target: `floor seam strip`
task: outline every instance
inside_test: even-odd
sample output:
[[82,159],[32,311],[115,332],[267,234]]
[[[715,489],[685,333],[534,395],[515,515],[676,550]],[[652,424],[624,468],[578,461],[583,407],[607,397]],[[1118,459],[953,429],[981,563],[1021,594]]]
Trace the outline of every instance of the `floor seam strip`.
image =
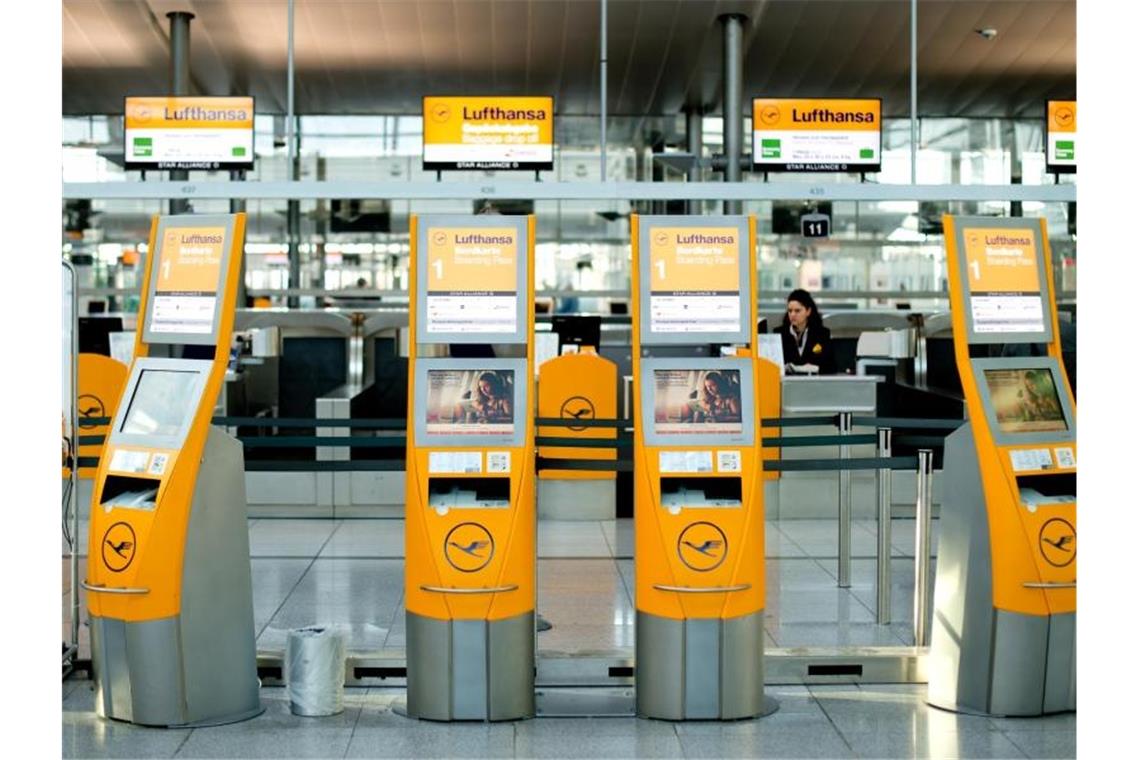
[[192,728],[186,735],[175,751],[171,756],[172,758],[177,756],[187,744],[191,735],[193,734],[196,729]]
[[[839,729],[823,704],[816,696],[813,690],[809,684],[808,689],[808,693],[824,715],[826,719],[850,753],[852,757],[858,757],[859,755],[849,741],[843,732]],[[856,684],[857,689],[859,684]]]

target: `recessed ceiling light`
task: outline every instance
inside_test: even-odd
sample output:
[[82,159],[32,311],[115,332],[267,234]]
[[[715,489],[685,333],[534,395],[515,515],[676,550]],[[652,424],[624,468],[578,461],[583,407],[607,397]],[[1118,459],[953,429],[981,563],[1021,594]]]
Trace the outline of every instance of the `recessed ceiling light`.
[[998,32],[996,29],[987,27],[985,28],[981,28],[975,29],[975,32],[984,39],[991,40],[997,36]]

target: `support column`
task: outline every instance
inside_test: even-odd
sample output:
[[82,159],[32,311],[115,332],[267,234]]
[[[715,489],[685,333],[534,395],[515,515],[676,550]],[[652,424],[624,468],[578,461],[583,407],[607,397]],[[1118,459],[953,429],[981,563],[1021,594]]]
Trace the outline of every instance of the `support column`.
[[[741,182],[742,134],[743,28],[746,17],[739,14],[727,14],[720,17],[723,27],[723,101],[722,106],[725,168],[724,182]],[[743,206],[741,201],[725,200],[724,205],[724,214],[741,214]]]
[[[295,6],[294,0],[288,0],[287,43],[287,109],[286,120],[288,165],[289,181],[294,182],[300,179],[299,142],[299,120],[295,115],[294,101],[295,93],[294,27]],[[287,203],[287,242],[289,274],[288,287],[292,289],[300,288],[300,261],[299,248],[300,226],[300,202],[296,199],[289,199]],[[299,305],[299,296],[287,296],[287,307],[296,309]]]
[[[190,96],[189,48],[190,44],[190,21],[194,18],[194,14],[184,11],[175,11],[166,14],[170,21],[170,51],[169,94],[175,96]],[[190,209],[188,199],[174,198],[169,201],[169,214],[188,213]],[[170,170],[169,181],[186,181],[190,173],[186,170]]]
[[[688,171],[687,181],[692,182],[698,182],[702,180],[701,156],[703,143],[703,110],[698,107],[689,107],[685,110],[686,120],[686,131],[687,151],[694,156],[694,160]],[[687,204],[687,214],[699,214],[702,208],[702,202],[698,200],[689,200]]]

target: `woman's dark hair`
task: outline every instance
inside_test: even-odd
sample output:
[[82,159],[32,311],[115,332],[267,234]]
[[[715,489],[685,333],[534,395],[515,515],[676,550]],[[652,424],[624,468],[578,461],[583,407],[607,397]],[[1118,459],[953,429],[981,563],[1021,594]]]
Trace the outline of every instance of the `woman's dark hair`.
[[[822,316],[813,298],[809,292],[803,289],[795,289],[787,297],[787,302],[796,301],[810,311],[807,325],[809,329],[822,327]],[[782,323],[784,328],[789,327],[790,322],[786,312],[785,312]]]
[[[504,391],[504,385],[502,379],[494,372],[488,372],[481,373],[478,379],[479,384],[486,381],[491,388],[491,397],[498,397],[502,395]],[[478,390],[481,396],[482,392],[480,387]]]

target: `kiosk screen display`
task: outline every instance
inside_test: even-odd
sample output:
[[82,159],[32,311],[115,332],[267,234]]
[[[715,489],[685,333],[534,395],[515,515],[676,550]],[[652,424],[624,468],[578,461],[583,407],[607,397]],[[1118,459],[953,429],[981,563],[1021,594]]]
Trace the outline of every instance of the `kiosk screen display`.
[[655,369],[654,374],[654,430],[657,435],[689,435],[698,434],[721,435],[739,435],[743,430],[740,369]]
[[426,431],[428,435],[509,435],[514,433],[515,371],[500,369],[431,369],[427,374]]
[[1067,431],[1068,427],[1052,371],[1044,368],[1031,369],[988,369],[983,371],[996,418],[1001,431],[1008,434]]
[[187,371],[147,369],[141,372],[119,432],[127,434],[137,434],[163,437],[178,436],[187,415],[193,413],[197,406],[196,385],[200,373]]
[[1042,281],[1039,269],[1036,231],[1029,229],[965,227],[963,233],[967,281],[970,295],[969,302],[973,332],[982,335],[1041,333],[1046,330],[1046,315],[1042,295]]

